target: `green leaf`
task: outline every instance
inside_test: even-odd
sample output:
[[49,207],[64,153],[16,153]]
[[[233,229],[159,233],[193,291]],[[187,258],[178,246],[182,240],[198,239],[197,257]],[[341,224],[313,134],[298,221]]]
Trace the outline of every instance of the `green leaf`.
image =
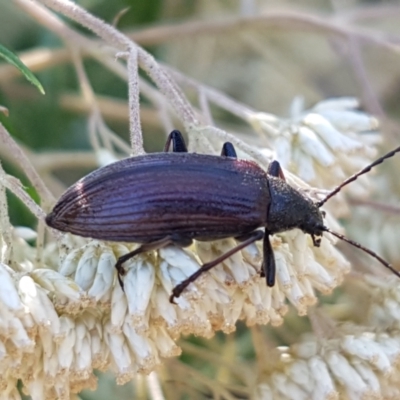
[[21,71],[21,72],[26,78],[29,81],[38,88],[38,89],[42,94],[46,94],[41,84],[37,78],[34,75],[22,62],[15,54],[0,44],[0,56],[4,58],[6,61],[15,66],[15,67]]

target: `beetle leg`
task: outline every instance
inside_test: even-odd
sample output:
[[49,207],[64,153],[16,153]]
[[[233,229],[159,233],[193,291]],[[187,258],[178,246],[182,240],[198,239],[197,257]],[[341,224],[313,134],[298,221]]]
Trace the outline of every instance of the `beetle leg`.
[[169,299],[171,303],[174,303],[174,298],[179,297],[189,284],[193,282],[203,274],[222,262],[237,252],[254,242],[263,238],[264,236],[264,231],[258,230],[251,233],[247,239],[229,251],[212,261],[208,263],[202,265],[201,268],[191,275],[186,279],[176,286],[175,286]]
[[174,243],[174,240],[169,236],[165,237],[165,238],[149,243],[144,244],[140,246],[136,249],[118,258],[117,262],[115,266],[117,273],[119,284],[124,291],[124,285],[122,280],[122,276],[124,276],[126,272],[122,265],[123,263],[137,255],[142,253],[147,252],[161,248],[169,245]]
[[263,262],[261,272],[261,276],[266,278],[266,282],[268,287],[273,287],[275,283],[276,266],[274,253],[270,241],[268,232],[266,232],[264,237],[263,246]]
[[229,157],[233,158],[237,158],[236,150],[235,149],[231,142],[225,142],[223,145],[221,152],[221,156]]
[[180,131],[176,130],[174,130],[168,135],[167,140],[164,148],[164,152],[168,152],[170,148],[171,142],[172,140],[173,147],[172,151],[175,152],[188,152],[184,139]]
[[269,165],[267,170],[267,174],[276,177],[278,177],[285,181],[286,180],[282,170],[278,161],[274,160]]

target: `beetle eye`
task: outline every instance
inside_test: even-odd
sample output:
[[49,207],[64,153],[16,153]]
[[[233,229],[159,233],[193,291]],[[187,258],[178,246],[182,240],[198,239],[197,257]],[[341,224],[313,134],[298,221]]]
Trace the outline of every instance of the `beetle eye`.
[[326,212],[323,210],[321,210],[321,214],[324,219],[326,215]]

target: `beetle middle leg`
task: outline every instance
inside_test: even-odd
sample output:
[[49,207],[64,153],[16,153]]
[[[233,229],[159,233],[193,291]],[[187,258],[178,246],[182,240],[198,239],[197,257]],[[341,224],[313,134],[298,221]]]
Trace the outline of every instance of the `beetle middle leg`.
[[174,130],[168,135],[167,140],[164,148],[164,152],[168,152],[170,148],[171,143],[172,141],[172,151],[175,152],[188,152],[184,139],[180,131],[176,130]]
[[175,286],[169,299],[171,303],[174,303],[174,298],[179,297],[189,284],[193,282],[203,274],[222,262],[237,252],[254,242],[263,238],[264,236],[264,231],[258,230],[251,233],[246,240],[239,244],[229,251],[212,261],[208,263],[202,265],[201,268],[191,275],[186,279],[176,286]]

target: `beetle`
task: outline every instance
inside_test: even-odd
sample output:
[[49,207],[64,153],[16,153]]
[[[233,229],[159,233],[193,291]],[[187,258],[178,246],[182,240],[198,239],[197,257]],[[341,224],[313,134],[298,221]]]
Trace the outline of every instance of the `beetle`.
[[139,247],[118,259],[116,265],[119,281],[123,289],[124,262],[141,253],[158,249],[168,245],[189,246],[193,240],[208,241],[233,237],[240,243],[225,254],[206,264],[174,288],[170,297],[171,302],[202,274],[257,240],[263,240],[263,259],[260,276],[265,276],[267,286],[272,287],[275,282],[275,258],[268,236],[295,228],[311,235],[314,246],[319,246],[323,232],[328,232],[369,253],[399,277],[400,273],[384,260],[372,251],[327,228],[323,222],[324,212],[319,208],[343,187],[399,151],[400,147],[388,153],[346,180],[329,193],[323,200],[315,202],[303,192],[288,184],[278,161],[271,161],[266,172],[254,161],[238,159],[233,145],[228,142],[224,143],[220,156],[189,153],[180,131],[174,130],[169,135],[163,152],[136,156],[112,163],[89,174],[70,187],[61,197],[50,214],[46,218],[46,224],[58,230],[93,239],[139,243]]

